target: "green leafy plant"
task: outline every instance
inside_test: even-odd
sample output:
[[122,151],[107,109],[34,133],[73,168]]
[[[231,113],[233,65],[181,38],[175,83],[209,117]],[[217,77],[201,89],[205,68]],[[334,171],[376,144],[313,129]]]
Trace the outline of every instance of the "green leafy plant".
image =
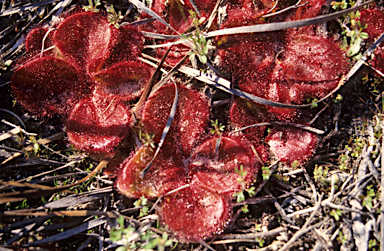
[[263,166],[262,169],[262,174],[263,180],[268,180],[270,177],[271,176],[270,171],[268,166]]
[[4,61],[1,55],[0,57],[0,69],[2,70],[6,70],[10,65],[11,67],[12,61],[13,60],[8,60]]
[[342,210],[338,209],[332,209],[332,211],[330,213],[331,216],[335,218],[336,221],[339,221],[341,216],[342,216],[343,212]]
[[334,10],[337,10],[341,8],[342,9],[346,9],[348,6],[348,2],[345,0],[340,1],[342,2],[335,2],[335,1],[331,3],[331,5]]
[[222,133],[225,129],[225,126],[221,124],[218,120],[218,119],[214,120],[211,120],[211,126],[213,127],[210,131],[213,135],[216,134],[220,137]]
[[343,235],[344,234],[340,231],[338,235],[337,240],[343,245],[345,245],[347,243],[348,239],[348,237]]
[[343,171],[345,171],[349,169],[351,162],[351,158],[350,153],[352,149],[351,147],[347,146],[345,146],[345,148],[346,152],[340,155],[338,159],[339,169]]
[[117,12],[116,11],[113,6],[112,4],[111,6],[107,7],[108,19],[109,23],[114,26],[114,27],[118,29],[120,28],[120,24],[119,24],[122,19],[123,19],[123,14],[122,16],[121,11]]
[[341,94],[337,94],[334,100],[333,99],[334,103],[338,103],[342,101],[343,100],[343,96]]
[[262,238],[258,237],[257,239],[256,237],[256,240],[261,248],[264,246],[265,242],[266,241]]
[[110,232],[110,239],[114,242],[122,245],[115,250],[117,251],[140,250],[155,250],[164,251],[166,247],[172,246],[174,240],[167,238],[169,237],[167,233],[164,233],[160,236],[148,230],[144,232],[140,233],[132,226],[128,224],[128,227],[125,227],[124,217],[121,215],[119,219],[117,219],[118,225],[117,227],[113,227]]
[[380,243],[375,237],[374,239],[370,239],[368,243],[368,245],[369,249],[373,251],[377,251],[380,250]]
[[125,217],[121,216],[120,217],[117,221],[119,225],[118,227],[113,227],[110,232],[110,238],[112,242],[122,241],[123,245],[116,249],[116,251],[122,251],[131,250],[131,248],[134,248],[134,244],[129,242],[129,237],[133,235],[135,231],[135,228],[130,225],[126,228],[124,224],[124,218]]
[[15,209],[24,209],[29,208],[29,206],[27,202],[27,200],[23,200],[21,204],[20,205],[15,207]]
[[142,142],[144,146],[149,146],[154,149],[156,147],[155,144],[154,140],[155,134],[153,134],[143,133],[140,129],[139,134],[139,138],[141,142]]
[[152,250],[156,249],[159,251],[164,251],[166,247],[168,247],[172,246],[173,242],[172,239],[167,238],[169,237],[167,233],[163,233],[162,237],[158,236],[154,237],[152,232],[148,231],[147,231],[145,235],[142,236],[142,239],[149,242],[142,247],[147,250],[147,249]]
[[[236,168],[235,167],[235,172],[240,175],[240,177],[237,181],[241,184],[242,188],[242,190],[238,192],[233,194],[234,197],[236,197],[236,201],[239,203],[243,201],[245,201],[245,196],[244,191],[248,193],[251,197],[255,195],[255,187],[251,187],[247,188],[246,186],[245,179],[244,179],[247,173],[244,169],[243,165],[240,165],[240,169]],[[247,211],[248,209],[246,208],[242,211],[249,212]]]
[[140,207],[140,212],[139,217],[143,217],[148,215],[149,208],[147,204],[148,200],[148,199],[143,196],[142,197],[134,202],[134,206],[136,207]]
[[373,185],[368,185],[366,188],[366,196],[362,196],[362,205],[367,207],[372,208],[373,206],[372,202],[373,200],[376,196],[376,192],[374,190]]
[[315,98],[315,99],[312,100],[311,104],[311,108],[315,108],[318,107],[318,102],[319,100]]
[[89,5],[87,6],[83,6],[83,9],[88,12],[95,12],[95,13],[99,12],[99,9],[96,8],[101,5],[100,0],[88,0]]
[[29,137],[29,138],[33,145],[33,154],[36,155],[41,151],[40,145],[39,144],[36,138],[33,135]]
[[192,11],[189,11],[193,19],[193,24],[195,29],[192,33],[188,35],[182,34],[181,35],[184,39],[192,45],[193,50],[188,53],[190,61],[192,62],[196,62],[196,58],[198,58],[200,62],[204,64],[207,63],[209,51],[215,47],[211,44],[211,40],[207,40],[202,32],[199,27],[201,23],[201,22],[197,16],[196,12]]
[[356,138],[355,137],[354,142],[351,154],[352,157],[358,158],[362,152],[363,149],[366,143],[365,142],[362,138],[358,137],[360,138]]
[[324,183],[325,182],[328,175],[329,169],[327,166],[319,165],[316,164],[315,167],[313,174],[314,172],[314,177],[315,181],[322,183]]
[[261,232],[262,230],[262,224],[256,223],[255,226],[255,231],[257,232]]
[[[347,52],[347,56],[357,60],[362,56],[361,52],[361,48],[364,42],[364,40],[368,39],[368,33],[363,31],[366,27],[366,25],[362,23],[358,20],[360,16],[360,11],[355,11],[357,12],[352,12],[347,15],[343,20],[344,21],[339,21],[343,30],[342,33],[344,35],[342,39],[343,41],[343,47]],[[348,6],[354,6],[356,1],[351,1],[347,2],[346,0],[342,0],[340,3],[335,1],[331,3],[332,8],[335,10],[348,8]]]
[[343,46],[347,52],[347,56],[357,60],[362,56],[361,52],[361,48],[364,42],[364,40],[368,39],[368,33],[363,31],[367,27],[358,20],[357,20],[360,16],[360,12],[356,11],[355,13],[350,13],[345,21],[348,25],[341,25],[345,30],[341,33],[345,35],[343,38]]
[[292,162],[291,166],[292,168],[296,168],[300,166],[300,162],[297,160],[296,160]]

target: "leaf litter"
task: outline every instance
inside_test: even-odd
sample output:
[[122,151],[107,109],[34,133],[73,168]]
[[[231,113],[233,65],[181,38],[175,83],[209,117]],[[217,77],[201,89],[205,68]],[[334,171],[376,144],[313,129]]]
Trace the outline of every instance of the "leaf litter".
[[[384,197],[383,188],[380,184],[384,178],[382,153],[384,149],[383,94],[382,79],[366,73],[358,75],[367,59],[384,37],[383,33],[376,42],[357,62],[343,81],[331,94],[316,102],[328,108],[325,112],[326,125],[324,129],[328,134],[322,139],[320,148],[313,160],[304,165],[291,166],[278,162],[269,164],[267,176],[257,185],[256,195],[234,205],[238,210],[228,229],[222,234],[200,243],[177,243],[175,250],[229,250],[233,249],[258,250],[300,250],[304,249],[375,250],[384,249]],[[20,124],[19,116],[26,124],[26,131],[22,132],[20,127],[14,127],[1,123],[1,149],[10,155],[1,156],[0,175],[1,184],[0,191],[0,245],[5,248],[16,249],[38,246],[44,249],[78,249],[102,250],[119,246],[110,241],[109,231],[118,226],[117,218],[122,217],[133,226],[130,242],[139,241],[141,234],[148,230],[160,236],[165,233],[163,229],[156,227],[157,214],[152,210],[147,217],[140,217],[139,213],[145,206],[134,206],[134,201],[118,194],[108,181],[113,180],[101,172],[111,159],[112,155],[100,162],[85,158],[69,147],[61,130],[54,118],[42,121],[27,114],[19,107],[10,105],[11,97],[3,98],[9,91],[8,84],[12,68],[0,71],[1,105],[1,115],[15,124]],[[4,21],[0,26],[1,53],[2,59],[16,61],[22,54],[23,37],[31,26],[49,19],[52,15],[57,16],[76,5],[71,1],[38,1],[30,3],[23,1],[1,1],[0,21],[11,18],[13,25],[10,30]],[[213,74],[182,66],[178,72],[185,73],[177,78],[192,77],[229,93],[271,106],[296,107],[264,100],[231,87],[231,82]],[[260,31],[259,26],[207,33],[208,36]],[[300,26],[335,18],[340,14],[334,13],[327,16],[301,21]],[[137,0],[131,2],[149,13],[154,19],[166,22]],[[328,98],[337,91],[343,94],[344,101],[334,104]],[[298,26],[283,23],[274,29],[282,29]],[[28,132],[37,132],[38,140],[32,141]],[[355,85],[356,78],[365,78],[363,85]],[[242,213],[243,205],[248,205],[249,213]],[[18,114],[16,118],[9,113]],[[39,17],[39,12],[46,16]]]

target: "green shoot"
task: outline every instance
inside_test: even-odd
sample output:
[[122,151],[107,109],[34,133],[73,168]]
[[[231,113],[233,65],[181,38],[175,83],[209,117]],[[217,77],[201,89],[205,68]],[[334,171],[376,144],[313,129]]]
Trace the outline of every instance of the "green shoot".
[[315,181],[323,183],[326,179],[328,175],[329,168],[327,166],[317,165],[316,163],[315,168],[313,174],[314,172],[314,177]]
[[140,218],[148,215],[149,208],[147,204],[148,200],[148,199],[143,196],[142,197],[134,202],[134,206],[137,207],[141,207],[140,210],[139,218],[140,216]]
[[333,209],[330,213],[330,215],[334,217],[336,221],[339,221],[341,216],[342,216],[343,213],[342,210],[338,209]]
[[[244,169],[243,165],[240,165],[240,169],[236,168],[235,167],[235,171],[240,177],[237,181],[239,182],[242,188],[239,192],[233,194],[234,197],[236,197],[237,204],[238,203],[245,201],[245,196],[244,191],[248,193],[251,197],[255,195],[255,187],[253,187],[247,188],[246,185],[245,181],[245,177],[247,173]],[[248,210],[247,208],[243,208],[242,210],[248,212]]]
[[94,0],[94,3],[92,0],[88,0],[89,5],[87,6],[83,6],[83,9],[88,12],[94,12],[96,13],[100,11],[96,8],[101,5],[100,0]]
[[373,188],[373,185],[368,185],[366,188],[367,192],[367,195],[365,196],[361,196],[363,197],[362,200],[362,205],[364,206],[368,206],[366,207],[372,208],[373,206],[372,202],[373,200],[376,196],[376,194]]
[[117,220],[118,224],[118,227],[113,227],[110,232],[110,238],[112,242],[118,242],[122,245],[115,250],[117,251],[140,250],[155,250],[164,251],[166,247],[171,247],[173,243],[173,239],[169,239],[168,233],[165,233],[160,236],[148,230],[144,232],[140,233],[132,226],[125,227],[124,221],[124,217],[120,216]]
[[115,28],[119,29],[120,27],[119,23],[123,18],[123,17],[120,11],[118,12],[116,12],[112,4],[110,7],[107,7],[108,19],[109,22],[112,26],[113,24]]
[[296,168],[300,166],[300,162],[298,160],[294,160],[296,161],[293,161],[291,165],[293,167],[291,168]]
[[2,70],[6,70],[10,65],[11,67],[12,61],[13,60],[9,60],[3,61],[3,57],[1,55],[0,57],[0,69]]
[[149,146],[153,149],[155,149],[156,146],[155,145],[154,139],[155,135],[153,134],[142,133],[140,129],[139,134],[139,138],[141,142],[142,142],[144,146]]
[[311,104],[311,108],[315,108],[318,107],[318,102],[319,100],[315,98],[315,99],[312,100]]
[[343,96],[341,94],[337,94],[336,98],[332,101],[334,101],[334,103],[338,103],[343,100]]
[[221,136],[223,131],[225,130],[225,126],[220,123],[219,122],[217,119],[215,121],[211,120],[211,126],[213,127],[210,131],[213,135],[216,134],[220,137]]
[[41,151],[40,146],[38,142],[34,136],[30,136],[29,140],[30,138],[30,140],[33,144],[33,154],[36,155]]
[[263,180],[268,180],[270,177],[271,176],[270,171],[268,167],[269,166],[263,166],[262,169],[262,174]]
[[189,36],[182,34],[180,35],[191,44],[193,49],[188,55],[191,62],[195,65],[196,65],[196,58],[198,58],[200,62],[204,64],[207,63],[209,51],[214,48],[214,47],[209,39],[208,42],[201,31],[199,27],[202,21],[198,19],[197,15],[194,11],[190,11],[190,15],[192,16],[195,29]]

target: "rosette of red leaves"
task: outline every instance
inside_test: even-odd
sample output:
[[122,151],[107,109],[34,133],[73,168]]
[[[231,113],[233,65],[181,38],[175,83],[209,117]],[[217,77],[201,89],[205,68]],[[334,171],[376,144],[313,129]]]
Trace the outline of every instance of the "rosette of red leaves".
[[[93,154],[103,154],[112,152],[120,143],[127,133],[130,122],[130,110],[127,102],[141,95],[145,85],[151,77],[152,71],[148,66],[138,61],[138,57],[143,47],[143,39],[139,31],[130,26],[125,26],[118,29],[111,25],[104,14],[89,12],[80,12],[65,17],[61,23],[56,24],[49,28],[41,27],[33,29],[26,38],[26,48],[30,55],[15,72],[12,79],[12,87],[18,101],[26,108],[35,114],[52,116],[56,114],[61,115],[66,120],[69,141],[77,148]],[[51,47],[47,52],[41,49]]]
[[[342,75],[346,73],[348,63],[337,43],[328,38],[316,35],[312,27],[305,27],[300,29],[256,34],[244,34],[232,36],[224,36],[217,39],[218,53],[222,69],[232,76],[241,90],[271,101],[288,104],[301,104],[309,99],[320,99],[336,87]],[[263,141],[266,126],[250,127],[242,132],[261,152],[266,152],[265,147],[261,142],[265,141],[269,145],[269,149],[275,157],[284,162],[291,163],[296,160],[302,163],[313,154],[318,139],[314,133],[291,127],[273,126],[268,136]],[[235,99],[230,110],[230,118],[235,127],[240,128],[260,123],[286,122],[306,125],[310,119],[299,110],[294,108],[284,108],[269,106],[265,106],[242,100]],[[269,22],[269,18],[262,18],[265,13],[265,6],[261,2],[258,7],[241,0],[242,4],[234,3],[230,5],[226,27],[232,27],[237,26],[239,22],[246,25]],[[321,13],[325,0],[317,0],[279,17],[288,20],[294,20],[313,17]],[[266,155],[262,154],[261,158],[265,159]],[[237,16],[242,16],[242,18],[232,18]]]
[[[223,230],[231,216],[231,202],[233,195],[242,191],[253,183],[262,163],[273,157],[285,163],[304,162],[313,154],[318,140],[314,133],[293,127],[293,123],[307,125],[310,117],[298,109],[267,106],[237,98],[233,98],[229,113],[230,121],[237,129],[264,122],[263,126],[251,127],[236,134],[227,133],[209,136],[207,131],[210,115],[208,100],[198,91],[180,84],[167,83],[149,97],[141,111],[142,116],[137,127],[151,141],[145,142],[120,164],[116,187],[121,193],[129,197],[136,198],[143,196],[150,198],[163,197],[159,212],[161,221],[182,240],[199,241]],[[12,87],[17,98],[22,105],[32,112],[50,116],[57,114],[65,117],[69,141],[78,148],[93,154],[113,152],[127,136],[131,117],[128,102],[140,96],[152,73],[149,67],[139,62],[137,58],[144,46],[141,35],[135,28],[125,26],[118,29],[109,24],[104,14],[81,12],[66,17],[59,23],[50,28],[42,27],[32,30],[26,38],[26,47],[30,55],[15,72],[12,81]],[[317,35],[312,26],[284,31],[219,37],[216,42],[221,69],[232,78],[239,89],[265,99],[286,104],[301,104],[315,98],[320,99],[337,86],[340,79],[347,69],[347,62],[337,44],[333,39]],[[326,0],[316,0],[274,16],[266,16],[276,4],[272,1],[229,0],[224,28],[264,23],[274,21],[296,20],[318,16],[322,11]],[[169,0],[161,0],[153,2],[153,10],[180,33],[189,32],[193,19],[189,12],[195,9],[189,1]],[[383,30],[371,17],[382,18],[382,12],[367,10],[361,12],[361,19],[369,25],[365,31],[377,37]],[[141,30],[169,35],[173,32],[157,21],[142,26]],[[201,17],[208,17],[216,2],[204,0],[195,1]],[[180,44],[170,54],[169,63],[176,63],[189,48]],[[161,141],[177,92],[179,93],[175,116],[163,142]],[[282,0],[278,6],[283,9],[297,2],[292,0]],[[382,67],[379,56],[373,63]],[[267,125],[279,122],[271,126],[266,137]],[[164,55],[164,50],[158,49],[158,56]],[[149,170],[143,178],[142,170]],[[146,13],[139,18],[147,18]]]
[[[117,187],[120,192],[128,196],[137,198],[143,196],[150,198],[164,196],[160,212],[161,219],[168,229],[176,234],[179,238],[196,241],[210,236],[223,230],[230,217],[231,208],[230,203],[233,194],[240,191],[252,183],[261,164],[255,157],[245,139],[225,136],[220,137],[208,137],[206,133],[209,119],[209,109],[208,102],[199,92],[179,85],[179,100],[177,108],[180,112],[175,116],[162,148],[152,163],[151,168],[144,178],[139,175],[153,159],[155,150],[148,146],[144,146],[137,151],[121,165],[121,172],[117,179]],[[166,124],[174,98],[175,87],[172,83],[161,88],[149,98],[144,107],[142,124],[145,132],[154,135],[154,142],[159,143],[162,132]],[[237,171],[241,169],[244,173],[243,178]]]

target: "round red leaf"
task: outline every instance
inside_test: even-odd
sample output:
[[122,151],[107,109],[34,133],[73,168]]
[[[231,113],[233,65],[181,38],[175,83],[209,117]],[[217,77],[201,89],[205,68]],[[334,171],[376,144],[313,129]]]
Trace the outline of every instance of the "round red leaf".
[[117,187],[120,192],[129,197],[139,198],[139,197],[144,196],[148,198],[158,197],[165,194],[167,192],[182,186],[186,184],[185,170],[181,162],[174,159],[165,157],[159,154],[153,162],[149,171],[144,178],[140,178],[140,174],[143,169],[147,167],[154,155],[154,150],[149,147],[142,147],[130,158],[126,159],[121,165],[123,169],[117,179]]
[[77,148],[93,154],[104,154],[113,152],[115,149],[122,141],[128,132],[131,114],[128,108],[120,102],[107,98],[103,99],[100,95],[84,98],[74,107],[68,119],[66,126],[69,141]]
[[33,112],[42,115],[65,114],[81,97],[88,89],[84,76],[77,71],[73,66],[62,60],[50,57],[40,57],[32,60],[26,63],[15,71],[12,78],[12,88],[18,100],[24,107]]
[[116,64],[109,68],[96,72],[93,76],[99,85],[99,86],[104,92],[115,95],[120,98],[126,100],[130,100],[140,96],[142,92],[146,85],[149,81],[153,72],[151,67],[146,64],[139,62],[133,61],[129,61]]
[[296,160],[302,163],[309,157],[313,155],[316,145],[318,141],[315,134],[301,129],[290,127],[285,127],[277,126],[272,129],[270,133],[265,140],[270,147],[270,151],[280,160],[288,163],[292,163]]
[[[166,138],[166,143],[173,145],[180,145],[185,156],[189,156],[191,151],[202,139],[209,120],[209,112],[208,101],[203,98],[201,93],[192,89],[179,85],[179,99],[175,117],[172,122],[170,130]],[[159,142],[164,128],[166,125],[175,96],[175,87],[172,83],[161,88],[153,95],[147,101],[143,111],[142,122],[146,131],[151,134],[155,134],[155,142]]]
[[110,55],[110,49],[117,33],[116,32],[112,32],[110,24],[104,16],[100,14],[92,12],[80,12],[72,15],[68,17],[58,26],[54,36],[54,44],[62,53],[66,61],[76,64],[85,70],[87,65],[97,59],[104,59]]
[[222,231],[230,218],[230,206],[227,197],[210,192],[192,184],[191,186],[183,189],[164,198],[161,208],[160,215],[162,221],[170,231],[176,234],[179,238],[191,241],[198,241],[211,236]]
[[[213,138],[206,141],[196,149],[194,153],[191,157],[189,169],[193,175],[193,182],[196,182],[199,186],[216,193],[229,195],[230,196],[246,187],[252,183],[259,168],[261,168],[261,164],[252,156],[251,149],[242,144],[239,140],[227,137],[222,137],[217,155],[216,153],[215,155],[216,145],[218,138]],[[243,169],[243,178],[239,173]]]
[[[29,32],[27,36],[25,41],[25,45],[27,52],[31,53],[36,52],[41,52],[43,40],[48,31],[48,29],[40,27],[34,29]],[[46,49],[53,45],[52,40],[53,32],[50,32],[44,42],[44,49]]]

